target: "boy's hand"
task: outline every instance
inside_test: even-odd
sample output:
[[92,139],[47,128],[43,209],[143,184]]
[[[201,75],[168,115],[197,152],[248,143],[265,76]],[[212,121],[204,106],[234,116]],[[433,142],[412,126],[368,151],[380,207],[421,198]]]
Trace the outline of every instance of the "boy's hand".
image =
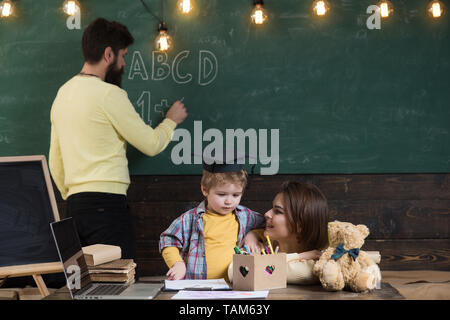
[[172,267],[166,274],[167,280],[179,280],[184,278],[186,273],[186,266],[184,262],[178,261],[180,262],[176,262]]
[[246,245],[250,250],[252,254],[256,254],[260,253],[261,248],[263,247],[263,243],[260,241],[258,236],[255,232],[251,231],[247,233],[243,240],[244,245]]
[[322,254],[321,251],[317,250],[313,250],[309,251],[303,252],[299,254],[299,259],[302,260],[318,260]]

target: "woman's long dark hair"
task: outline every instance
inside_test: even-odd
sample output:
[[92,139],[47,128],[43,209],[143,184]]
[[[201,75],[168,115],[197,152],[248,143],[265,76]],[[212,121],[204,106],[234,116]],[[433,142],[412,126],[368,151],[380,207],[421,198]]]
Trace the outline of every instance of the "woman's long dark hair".
[[289,230],[297,235],[297,239],[299,243],[302,252],[317,249],[324,249],[328,244],[328,207],[327,200],[321,191],[313,184],[302,183],[291,181],[285,181],[282,185],[279,193],[283,194],[286,215]]

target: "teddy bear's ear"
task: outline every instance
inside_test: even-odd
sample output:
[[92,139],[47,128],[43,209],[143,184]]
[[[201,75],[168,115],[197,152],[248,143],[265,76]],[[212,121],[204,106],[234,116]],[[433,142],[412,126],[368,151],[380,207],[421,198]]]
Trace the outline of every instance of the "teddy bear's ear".
[[328,222],[328,228],[335,228],[336,225],[340,223],[338,220],[335,220],[331,222]]
[[328,222],[328,228],[327,226],[328,232],[329,236],[333,231],[335,228],[335,222]]
[[331,239],[330,234],[331,236],[330,229],[330,222],[328,222],[327,230],[328,242],[328,246],[329,246],[333,245],[331,243]]
[[332,246],[332,239],[334,239],[336,235],[337,229],[338,229],[337,227],[338,221],[334,221],[332,222],[328,222],[328,245],[331,246]]
[[356,226],[358,230],[365,239],[370,233],[370,232],[367,226],[363,225],[364,224],[360,224]]

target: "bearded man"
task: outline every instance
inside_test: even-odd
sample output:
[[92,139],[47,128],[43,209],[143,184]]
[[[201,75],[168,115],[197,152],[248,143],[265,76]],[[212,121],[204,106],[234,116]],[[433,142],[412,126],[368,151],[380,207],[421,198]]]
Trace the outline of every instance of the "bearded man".
[[74,76],[59,89],[51,110],[51,136],[49,156],[49,165],[52,177],[66,204],[66,216],[74,219],[82,246],[100,243],[120,246],[122,250],[122,258],[136,259],[136,251],[134,230],[126,197],[130,181],[126,151],[127,141],[147,156],[155,156],[164,150],[170,142],[176,126],[184,121],[187,116],[185,105],[177,100],[168,111],[164,120],[155,129],[144,123],[128,98],[126,91],[121,88],[122,79],[128,47],[135,42],[126,26],[99,17],[85,29],[82,39],[82,48],[85,61],[80,73]]

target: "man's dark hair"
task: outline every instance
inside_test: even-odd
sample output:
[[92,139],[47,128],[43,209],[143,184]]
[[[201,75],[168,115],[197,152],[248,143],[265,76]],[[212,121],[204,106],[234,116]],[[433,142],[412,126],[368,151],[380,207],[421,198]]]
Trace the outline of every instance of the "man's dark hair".
[[84,31],[82,39],[82,48],[85,61],[92,64],[99,62],[106,48],[111,47],[115,55],[117,56],[119,50],[126,48],[134,43],[134,39],[126,26],[114,21],[109,21],[103,18],[98,18],[90,24]]

